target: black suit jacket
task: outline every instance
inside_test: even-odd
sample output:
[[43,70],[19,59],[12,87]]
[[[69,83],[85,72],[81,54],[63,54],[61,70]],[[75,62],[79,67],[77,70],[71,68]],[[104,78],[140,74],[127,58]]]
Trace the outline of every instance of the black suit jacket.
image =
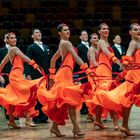
[[[121,47],[122,51],[122,54],[120,54],[120,53],[116,47],[114,46],[112,46],[112,48],[114,51],[115,56],[120,60],[122,59],[122,56],[126,54],[126,51],[124,47]],[[115,72],[120,72],[119,67],[119,65],[113,63],[112,67],[112,71]]]
[[[34,60],[38,65],[42,67],[46,74],[50,73],[49,72],[48,70],[50,66],[50,62],[52,55],[52,53],[49,47],[48,46],[43,44],[44,51],[35,43],[34,43],[27,48],[27,52],[26,54],[29,58],[34,59]],[[34,79],[38,78],[42,76],[38,71],[33,69],[33,67],[26,64],[25,67],[25,72],[26,76],[29,75],[31,75],[31,78]]]
[[[86,63],[89,65],[89,63],[87,55],[88,49],[84,44],[80,43],[77,47],[79,57]],[[76,63],[74,70],[75,71],[80,71],[80,66],[77,64]],[[81,82],[83,83],[87,82],[87,79],[82,79]],[[85,74],[80,74],[79,77],[81,77],[85,76]]]
[[83,44],[81,43],[77,46],[78,54],[82,59],[85,63],[89,63],[88,60],[87,56],[88,48]]
[[[0,49],[0,62],[1,62],[8,52],[8,49],[5,47],[4,47]],[[4,67],[2,71],[2,73],[8,73],[9,74],[12,67],[11,62],[10,64],[10,60]],[[5,81],[5,85],[3,86],[5,86],[9,83],[9,79],[8,76],[4,76]]]

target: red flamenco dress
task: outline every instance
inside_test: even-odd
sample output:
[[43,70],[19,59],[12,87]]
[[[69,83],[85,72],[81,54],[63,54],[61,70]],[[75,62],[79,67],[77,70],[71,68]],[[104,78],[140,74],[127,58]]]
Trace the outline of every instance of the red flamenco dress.
[[15,106],[15,110],[13,114],[14,116],[19,117],[25,117],[25,115],[28,111],[29,112],[31,117],[36,116],[38,115],[38,111],[34,110],[34,107],[36,103],[36,96],[35,94],[37,89],[37,85],[40,81],[43,78],[40,78],[36,80],[26,80],[23,74],[24,70],[24,64],[22,60],[19,56],[16,56],[13,61],[13,66],[9,75],[9,84],[5,87],[7,88],[0,88],[0,105],[2,105],[5,109],[6,107],[7,112],[9,112],[9,105],[11,105]]
[[38,99],[42,105],[43,105],[42,110],[50,119],[60,125],[64,125],[65,124],[65,120],[68,119],[67,105],[75,106],[76,109],[79,109],[84,101],[84,94],[88,94],[89,87],[88,86],[90,85],[86,84],[74,85],[73,80],[73,70],[75,62],[71,54],[69,53],[68,53],[65,58],[62,64],[62,65],[57,72],[55,76],[55,83],[50,90],[46,90],[45,86],[41,88],[39,88],[37,93]]

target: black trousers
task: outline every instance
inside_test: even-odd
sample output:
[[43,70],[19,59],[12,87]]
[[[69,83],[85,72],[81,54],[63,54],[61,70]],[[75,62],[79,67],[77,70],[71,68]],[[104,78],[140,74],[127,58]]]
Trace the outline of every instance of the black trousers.
[[43,113],[41,109],[42,107],[42,106],[38,100],[37,101],[37,105],[36,103],[35,109],[39,111],[39,115],[33,118],[33,121],[36,123],[46,123],[48,119],[48,117]]
[[[0,87],[6,87],[6,86],[8,83],[8,81],[5,81],[5,84],[0,83]],[[9,120],[9,116],[5,113],[7,112],[5,108],[4,109],[5,118],[8,120]]]
[[[85,103],[82,104],[82,109],[80,111],[81,115],[85,115],[88,114],[88,109]],[[81,80],[81,83],[85,83],[89,81],[87,80],[89,79],[85,78]],[[83,73],[79,75],[79,77],[83,77],[87,75],[84,73]]]

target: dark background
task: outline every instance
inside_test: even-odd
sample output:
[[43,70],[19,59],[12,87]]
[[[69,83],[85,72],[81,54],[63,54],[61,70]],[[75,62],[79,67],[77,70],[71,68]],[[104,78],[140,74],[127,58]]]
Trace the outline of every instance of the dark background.
[[130,40],[130,37],[128,32],[130,24],[134,22],[139,22],[140,12],[140,0],[0,0],[0,46],[1,48],[4,44],[3,40],[4,34],[11,31],[17,34],[18,40],[18,45],[20,49],[25,53],[27,46],[33,42],[31,38],[31,32],[33,28],[38,28],[42,31],[43,37],[43,42],[49,45],[53,52],[55,52],[58,46],[59,40],[56,28],[58,24],[63,22],[69,25],[71,30],[71,37],[70,39],[75,46],[79,43],[79,34],[81,29],[86,29],[89,34],[96,32],[100,23],[103,22],[107,23],[110,27],[110,33],[109,42],[112,43],[112,39],[115,34],[120,34],[122,38],[123,45],[127,48]]

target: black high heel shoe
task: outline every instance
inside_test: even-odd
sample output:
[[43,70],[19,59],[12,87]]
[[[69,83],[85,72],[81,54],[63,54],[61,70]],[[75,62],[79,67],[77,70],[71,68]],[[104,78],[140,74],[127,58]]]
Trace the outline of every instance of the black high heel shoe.
[[51,136],[53,134],[54,134],[58,137],[64,137],[65,135],[60,133],[60,132],[54,129],[50,129]]
[[76,136],[81,137],[85,135],[86,134],[79,131],[81,130],[78,130],[78,131],[74,129],[73,131],[72,131],[74,135],[74,139]]
[[122,127],[119,127],[120,130],[123,135],[123,133],[127,136],[134,136],[135,134],[130,131],[130,130],[126,128],[121,126]]

